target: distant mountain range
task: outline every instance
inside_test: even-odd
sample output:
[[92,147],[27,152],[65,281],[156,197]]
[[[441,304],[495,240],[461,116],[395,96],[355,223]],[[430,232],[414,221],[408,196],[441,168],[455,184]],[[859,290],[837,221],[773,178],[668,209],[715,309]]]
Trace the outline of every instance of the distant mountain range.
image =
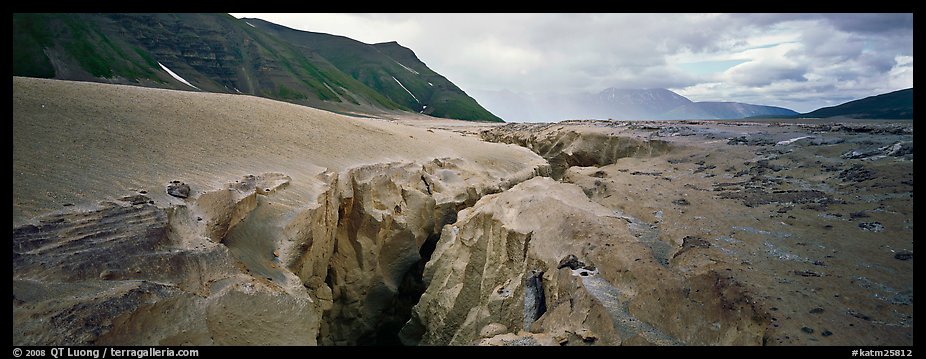
[[396,43],[367,44],[344,37],[296,30],[257,19],[238,19],[226,14],[13,14],[13,75],[33,77],[129,84],[154,87],[256,95],[336,111],[369,113],[406,111],[462,120],[501,121],[446,78],[428,68],[411,50]]
[[819,118],[844,117],[862,119],[913,119],[913,88],[909,88],[888,93],[869,97],[844,103],[836,106],[822,108],[799,116],[803,118]]
[[536,95],[516,94],[510,91],[496,92],[475,92],[485,105],[501,117],[511,121],[556,121],[570,119],[609,119],[622,120],[645,119],[665,120],[682,119],[737,119],[754,116],[784,116],[799,115],[794,111],[786,108],[731,102],[694,102],[685,97],[666,89],[630,89],[608,88],[596,94],[552,95]]

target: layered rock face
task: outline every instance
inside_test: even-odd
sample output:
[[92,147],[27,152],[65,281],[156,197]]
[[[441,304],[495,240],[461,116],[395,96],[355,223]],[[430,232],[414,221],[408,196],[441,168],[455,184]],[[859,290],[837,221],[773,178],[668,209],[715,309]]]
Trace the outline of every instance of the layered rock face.
[[[129,203],[105,203],[100,210],[52,215],[40,219],[38,224],[13,228],[13,303],[14,324],[13,339],[15,343],[48,345],[121,344],[197,345],[314,344],[320,317],[315,302],[292,274],[274,282],[272,276],[258,277],[249,269],[253,262],[235,250],[241,248],[227,241],[235,234],[253,225],[249,219],[269,192],[286,181],[275,175],[248,177],[223,189],[203,194],[187,205],[164,209],[134,196]],[[270,257],[272,249],[268,249],[265,257]]]
[[530,149],[543,157],[551,164],[552,178],[561,179],[566,169],[573,166],[600,166],[613,163],[619,159],[629,157],[651,157],[666,154],[671,150],[671,144],[661,139],[638,138],[631,136],[615,136],[582,126],[572,126],[566,129],[567,121],[557,124],[508,124],[501,127],[480,131],[480,137],[487,141],[514,144]]
[[424,273],[428,288],[415,308],[412,319],[402,330],[405,342],[432,345],[513,344],[519,342],[540,344],[551,342],[575,345],[595,344],[600,345],[640,344],[659,345],[697,344],[761,344],[768,319],[734,279],[725,274],[709,271],[687,277],[661,264],[657,254],[632,234],[625,218],[589,200],[578,186],[556,182],[548,178],[534,178],[503,193],[484,197],[474,207],[462,210],[456,223],[444,228],[436,250]]
[[326,313],[321,336],[327,339],[322,344],[396,344],[395,334],[408,317],[410,308],[423,290],[419,274],[414,273],[430,254],[443,226],[454,221],[460,209],[471,206],[485,194],[499,192],[521,181],[547,171],[545,167],[514,174],[511,178],[498,182],[474,170],[461,160],[437,159],[425,164],[384,164],[367,166],[348,171],[339,182],[340,204],[333,251],[330,260],[314,261],[318,263],[328,262],[326,285],[333,289],[331,306]]

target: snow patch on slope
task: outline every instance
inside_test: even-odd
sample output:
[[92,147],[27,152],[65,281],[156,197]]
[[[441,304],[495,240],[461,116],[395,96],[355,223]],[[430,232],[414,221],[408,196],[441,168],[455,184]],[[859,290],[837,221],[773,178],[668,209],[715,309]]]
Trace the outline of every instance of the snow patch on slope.
[[418,72],[402,64],[397,61],[394,60],[395,64],[396,63],[410,72],[416,75],[421,75]]
[[410,95],[420,104],[420,102],[415,95],[410,92],[402,83],[393,76],[392,78]]
[[157,62],[159,66],[175,79],[189,86],[198,89],[196,90],[200,90],[199,88],[193,85],[178,75],[164,65],[159,62]]

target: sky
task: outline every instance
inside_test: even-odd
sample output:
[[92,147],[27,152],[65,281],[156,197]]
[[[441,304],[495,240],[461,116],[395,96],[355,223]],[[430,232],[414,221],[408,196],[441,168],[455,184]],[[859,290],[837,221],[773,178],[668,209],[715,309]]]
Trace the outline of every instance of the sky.
[[700,14],[388,14],[234,14],[235,18],[255,17],[296,29],[346,36],[366,43],[394,41],[413,50],[423,62],[470,94],[497,91],[520,93],[597,93],[607,88],[667,88],[694,101],[732,101],[784,107],[803,112],[913,86],[913,14]]

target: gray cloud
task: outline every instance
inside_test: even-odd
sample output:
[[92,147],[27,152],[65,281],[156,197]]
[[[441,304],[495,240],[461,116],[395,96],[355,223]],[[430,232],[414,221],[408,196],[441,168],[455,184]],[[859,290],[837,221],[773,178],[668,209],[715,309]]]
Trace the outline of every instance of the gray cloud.
[[913,18],[912,14],[856,14],[825,14],[824,17],[838,28],[843,31],[855,33],[882,33],[900,31],[912,31],[913,27]]

